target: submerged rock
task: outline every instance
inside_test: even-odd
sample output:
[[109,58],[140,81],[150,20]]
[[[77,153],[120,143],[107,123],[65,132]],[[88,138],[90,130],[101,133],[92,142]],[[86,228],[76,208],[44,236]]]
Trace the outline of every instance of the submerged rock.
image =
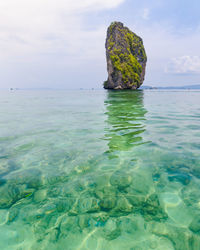
[[33,189],[27,189],[25,185],[21,185],[9,184],[8,185],[4,185],[4,186],[0,188],[0,209],[4,208],[8,208],[10,207],[19,200],[23,198],[28,197],[32,195],[34,191]]
[[2,181],[2,179],[1,178],[6,175],[10,172],[16,170],[18,167],[15,162],[11,161],[3,160],[1,158],[0,169],[0,185]]
[[189,229],[195,233],[200,233],[200,217],[199,216],[195,216],[195,217],[189,226]]
[[96,195],[100,200],[100,204],[101,210],[106,211],[107,211],[115,207],[116,203],[116,191],[114,187],[110,186],[107,186],[96,190]]
[[101,209],[106,211],[111,209],[115,207],[116,202],[116,198],[114,197],[105,197],[105,199],[103,199],[100,201],[100,205]]
[[183,184],[184,185],[186,185],[190,183],[191,177],[188,173],[181,172],[177,172],[177,173],[172,174],[174,175],[170,175],[169,174],[168,179],[170,182],[175,182],[173,181],[178,182],[179,182]]
[[143,215],[145,219],[145,220],[149,221],[154,220],[160,221],[161,220],[165,220],[169,217],[168,216],[160,204],[158,197],[156,194],[152,194],[143,204],[142,209],[141,207],[141,212]]
[[100,210],[99,203],[100,202],[96,199],[92,197],[87,197],[89,198],[84,198],[79,200],[78,205],[78,209],[79,213],[91,213],[96,212]]
[[183,202],[187,205],[185,206],[192,207],[196,210],[199,210],[200,192],[199,194],[199,185],[195,185],[191,186],[192,185],[188,186],[185,186],[181,191],[181,197],[183,201]]
[[119,223],[117,223],[117,221],[113,219],[109,219],[106,223],[106,224],[103,230],[105,239],[110,241],[118,238],[121,234],[121,229],[119,225]]
[[127,192],[126,197],[128,200],[135,208],[140,210],[140,207],[144,205],[143,204],[153,191],[153,185],[151,180],[147,174],[146,176],[141,174],[135,173],[134,175],[134,179],[132,182],[131,186],[129,186],[126,190]]
[[[77,216],[68,217],[67,215],[66,215],[62,217],[62,219],[60,227],[61,232],[63,236],[66,236],[70,233],[68,232],[72,232],[77,233],[79,231],[78,224],[80,228],[80,221],[79,221]],[[82,226],[82,221],[81,224]]]
[[89,216],[87,215],[79,215],[78,218],[78,224],[81,230],[83,230],[85,228],[89,227]]
[[107,31],[106,48],[107,67],[108,75],[108,80],[104,84],[104,88],[109,89],[136,89],[140,87],[144,80],[146,63],[147,59],[142,39],[134,33],[132,32],[120,22],[112,22]]
[[16,185],[22,184],[20,185],[26,184],[28,188],[39,188],[42,184],[42,174],[40,170],[36,168],[28,168],[30,169],[21,170],[23,171],[13,172],[13,173],[9,175],[8,180],[11,183],[18,184]]
[[10,209],[8,215],[7,222],[9,223],[14,221],[18,215],[19,213],[19,209],[14,207]]
[[100,227],[98,226],[103,226],[109,218],[109,216],[107,212],[99,212],[101,213],[94,214],[93,218],[96,222],[95,226]]
[[132,177],[128,174],[121,171],[118,171],[114,172],[110,179],[110,182],[112,186],[117,186],[119,190],[122,190],[127,187],[131,185],[132,181]]
[[70,217],[71,216],[74,216],[79,214],[92,213],[98,212],[100,209],[99,202],[100,201],[93,197],[82,197],[78,199],[77,200],[72,208],[69,212]]
[[194,234],[186,228],[181,228],[165,223],[158,223],[152,222],[154,223],[149,223],[147,229],[154,234],[160,237],[164,237],[169,239],[172,242],[174,249],[179,249],[192,250],[200,249],[200,245],[199,236]]
[[116,197],[116,189],[114,187],[110,186],[106,186],[104,187],[100,187],[98,190],[98,187],[95,191],[96,196],[100,199],[102,200],[103,199],[109,197]]
[[122,195],[118,198],[115,208],[110,212],[110,216],[115,217],[124,216],[132,212],[133,211],[133,207],[123,195]]
[[127,212],[128,213],[132,212],[132,208],[134,208],[132,206],[125,197],[122,196],[118,199],[116,209],[117,210],[121,212],[125,212],[125,213]]
[[120,222],[121,229],[122,231],[131,235],[133,235],[137,232],[142,231],[144,231],[144,224],[143,219],[142,217],[137,215],[132,214],[124,217],[121,217],[119,222]]
[[200,170],[197,166],[193,168],[191,172],[192,172],[192,173],[195,177],[200,178]]
[[41,202],[45,200],[47,195],[47,190],[46,189],[42,189],[37,191],[34,193],[34,201],[37,202]]
[[49,233],[48,235],[50,243],[51,242],[57,243],[56,242],[58,241],[60,233],[60,229],[58,228],[53,228]]
[[67,212],[72,208],[74,201],[74,199],[66,198],[60,198],[62,199],[58,199],[55,201],[56,207],[58,212]]

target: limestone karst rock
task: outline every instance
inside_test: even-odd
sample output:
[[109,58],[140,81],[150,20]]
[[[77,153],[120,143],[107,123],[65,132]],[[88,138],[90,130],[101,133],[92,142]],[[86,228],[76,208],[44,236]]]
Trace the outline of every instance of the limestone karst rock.
[[107,31],[106,46],[107,69],[108,73],[108,80],[104,82],[104,89],[136,89],[140,87],[144,80],[147,58],[143,44],[143,42],[141,38],[131,31],[120,22],[112,22]]

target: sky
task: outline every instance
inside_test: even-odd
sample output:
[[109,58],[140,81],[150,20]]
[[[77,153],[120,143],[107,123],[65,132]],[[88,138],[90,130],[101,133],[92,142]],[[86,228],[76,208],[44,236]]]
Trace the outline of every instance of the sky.
[[105,48],[106,30],[112,21],[120,21],[143,39],[148,59],[144,85],[159,86],[176,86],[200,84],[200,0],[194,0],[81,0],[0,0],[0,88],[58,88],[62,89],[91,88],[101,88],[103,83],[107,78]]

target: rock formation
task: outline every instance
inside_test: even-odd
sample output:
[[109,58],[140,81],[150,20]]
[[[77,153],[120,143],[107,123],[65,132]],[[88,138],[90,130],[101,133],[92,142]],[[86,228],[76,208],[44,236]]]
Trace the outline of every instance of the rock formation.
[[107,69],[108,73],[108,80],[104,82],[104,89],[136,89],[140,87],[144,80],[147,59],[142,39],[134,33],[132,32],[120,22],[112,22],[107,31],[106,46]]

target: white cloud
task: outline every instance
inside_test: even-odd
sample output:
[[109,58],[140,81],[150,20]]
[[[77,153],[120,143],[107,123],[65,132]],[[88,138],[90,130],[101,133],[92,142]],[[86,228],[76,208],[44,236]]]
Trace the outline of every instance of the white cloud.
[[[99,37],[103,37],[105,32],[104,27],[100,26],[95,30],[85,30],[82,23],[82,18],[86,12],[100,11],[102,10],[114,8],[118,6],[126,0],[27,0],[5,0],[7,1],[0,0],[0,48],[1,60],[15,60],[19,55],[22,61],[23,55],[42,53],[58,53],[62,51],[63,53],[74,54],[78,53],[82,50],[82,55],[85,51],[90,56],[91,56],[98,52],[98,41],[95,45],[94,39],[99,40]],[[86,51],[89,46],[91,50]],[[85,41],[86,46],[82,45]],[[34,58],[31,55],[30,58]]]
[[179,57],[175,58],[172,58],[171,60],[168,64],[166,68],[166,72],[168,73],[181,74],[200,74],[200,56],[190,56],[186,55],[184,56]]
[[144,8],[142,14],[142,18],[146,20],[150,19],[149,18],[150,10],[148,8]]

